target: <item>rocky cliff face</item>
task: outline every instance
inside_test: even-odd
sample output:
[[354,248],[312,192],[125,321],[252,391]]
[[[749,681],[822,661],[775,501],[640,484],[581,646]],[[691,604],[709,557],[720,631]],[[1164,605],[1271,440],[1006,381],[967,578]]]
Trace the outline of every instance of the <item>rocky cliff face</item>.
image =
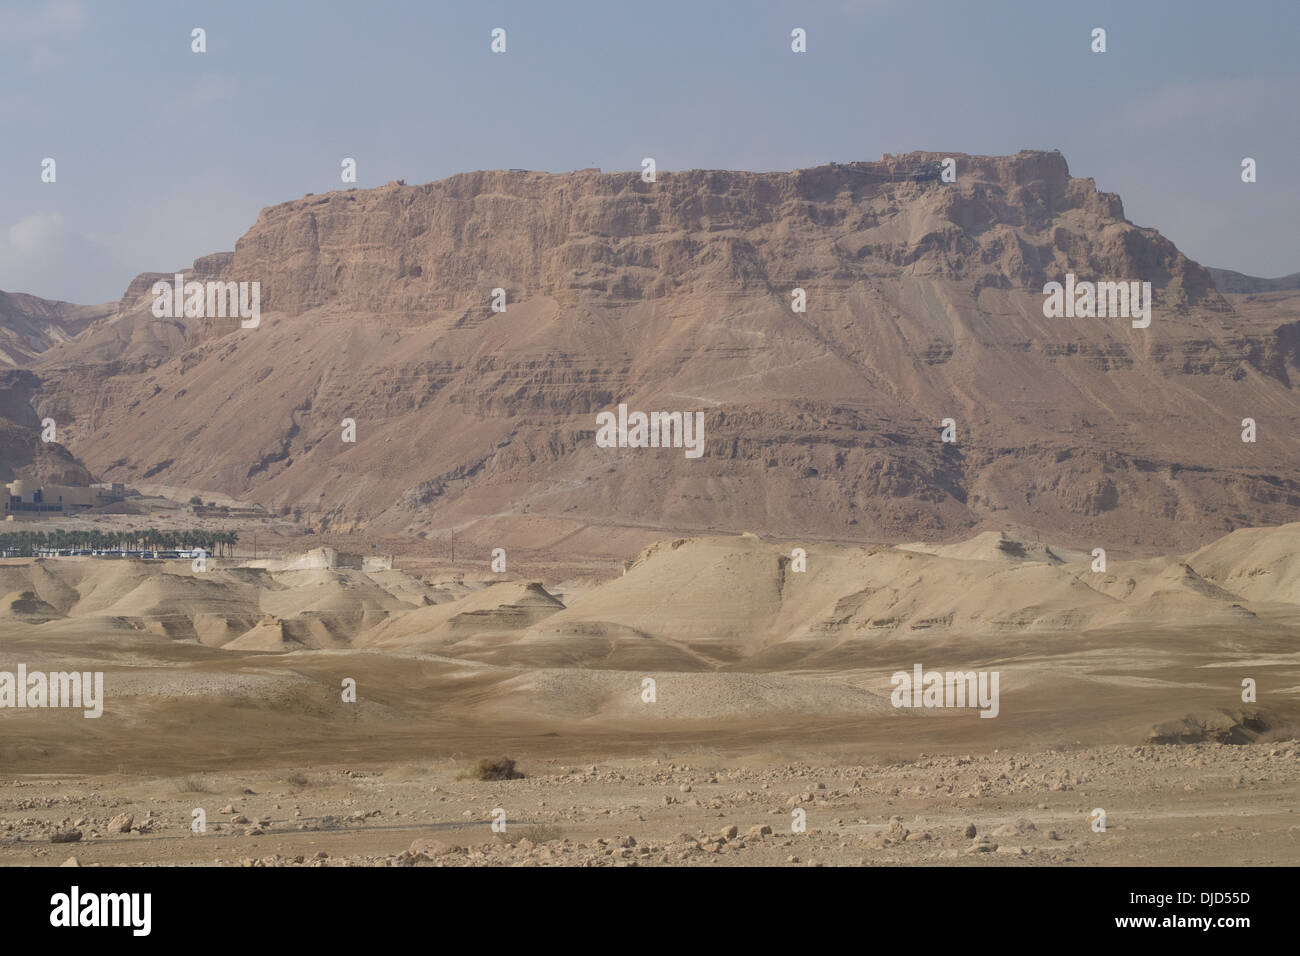
[[[86,485],[95,479],[60,442],[43,442],[41,423],[31,407],[41,385],[40,378],[26,369],[0,369],[0,483],[22,478],[58,484]],[[8,493],[1,487],[0,494]]]
[[613,302],[648,301],[695,292],[782,291],[796,278],[845,283],[865,277],[931,276],[970,281],[978,288],[1037,288],[1069,267],[1090,275],[1141,276],[1157,283],[1172,308],[1218,300],[1207,271],[1187,260],[1160,234],[1126,223],[1118,196],[1097,192],[1092,180],[1070,179],[1064,158],[1058,153],[1023,153],[1007,159],[956,155],[959,180],[954,189],[915,179],[914,170],[945,157],[930,153],[783,173],[696,171],[660,174],[656,183],[644,183],[638,174],[477,172],[417,187],[398,185],[312,196],[265,210],[229,259],[230,276],[258,275],[270,291],[263,307],[292,315],[327,306],[358,312],[403,315],[462,310],[471,316],[480,312],[494,287],[506,288],[513,302],[545,295],[569,304],[595,294]]
[[[537,546],[568,540],[590,526],[677,531],[734,530],[857,540],[943,538],[987,527],[1028,526],[1088,543],[1188,547],[1239,525],[1294,521],[1300,502],[1297,375],[1300,339],[1285,302],[1241,311],[1217,292],[1210,275],[1155,231],[1126,222],[1119,198],[1071,175],[1059,153],[1023,152],[1011,157],[956,156],[957,182],[938,182],[924,172],[945,155],[924,153],[783,173],[686,171],[643,183],[638,174],[477,172],[435,183],[313,195],[265,210],[232,252],[198,260],[190,277],[261,282],[261,327],[240,330],[237,320],[154,318],[150,273],[133,282],[113,315],[41,356],[38,410],[67,421],[70,446],[102,477],[219,489],[336,526],[438,534],[453,526],[488,540]],[[1154,286],[1153,322],[1144,330],[1121,318],[1044,318],[1042,286],[1072,272],[1081,280],[1146,280]],[[679,449],[597,448],[595,415],[622,402],[644,412],[704,411],[706,454],[692,460]],[[1258,420],[1259,442],[1240,442],[1242,418]],[[941,420],[954,419],[957,442],[940,442]],[[807,312],[791,312],[794,288],[806,293]],[[506,290],[506,312],[490,310],[495,288]],[[343,419],[356,422],[356,443],[343,442]]]

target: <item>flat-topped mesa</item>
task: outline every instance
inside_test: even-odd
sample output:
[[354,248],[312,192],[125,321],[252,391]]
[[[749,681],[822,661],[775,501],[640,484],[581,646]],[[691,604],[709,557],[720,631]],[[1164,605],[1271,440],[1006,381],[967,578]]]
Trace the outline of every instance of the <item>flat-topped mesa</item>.
[[[453,527],[490,548],[557,540],[628,557],[649,531],[747,530],[773,536],[865,541],[921,541],[1015,527],[1051,532],[1070,546],[1199,544],[1235,525],[1292,521],[1299,489],[1294,432],[1298,334],[1287,302],[1242,303],[1229,317],[1207,274],[1157,232],[1125,221],[1119,198],[1073,176],[1058,152],[1028,151],[1001,158],[927,152],[785,172],[659,171],[654,183],[633,172],[474,171],[433,183],[314,195],[265,209],[234,251],[132,282],[128,307],[40,354],[33,412],[51,412],[70,447],[103,479],[198,487],[301,514],[322,528],[436,536]],[[191,318],[151,307],[153,283],[181,271],[183,283],[259,285],[262,320],[255,330],[216,310]],[[1113,291],[1138,281],[1144,304],[1131,315],[1052,314],[1045,284]],[[700,455],[689,457],[664,425],[691,415]],[[623,406],[629,411],[627,440],[600,432]],[[1243,445],[1241,420],[1258,415],[1261,441]],[[660,423],[648,448],[632,412]],[[584,522],[600,530],[578,545],[570,535]],[[507,312],[492,311],[496,288],[506,291]]]
[[[1151,281],[1167,311],[1195,304],[1224,308],[1207,271],[1188,260],[1160,233],[1126,222],[1118,195],[1098,191],[1092,179],[1071,178],[1063,155],[1052,151],[1023,151],[1007,158],[927,151],[785,172],[697,170],[659,172],[654,183],[643,182],[639,171],[553,174],[510,170],[463,173],[422,186],[389,185],[314,195],[266,208],[219,271],[228,278],[255,277],[263,283],[263,309],[292,315],[323,306],[377,313],[413,315],[478,308],[498,286],[514,301],[541,294],[566,303],[589,297],[606,304],[659,298],[703,285],[734,292],[825,281],[842,286],[861,280],[919,274],[1034,293],[1064,273]],[[956,183],[942,182],[930,172],[948,158],[955,160]]]

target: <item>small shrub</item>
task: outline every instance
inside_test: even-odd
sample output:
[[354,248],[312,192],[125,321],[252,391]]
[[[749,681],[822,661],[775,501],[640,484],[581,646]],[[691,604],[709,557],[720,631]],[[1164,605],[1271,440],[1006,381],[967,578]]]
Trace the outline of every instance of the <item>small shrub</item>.
[[515,779],[522,779],[525,775],[516,769],[516,762],[512,759],[507,757],[495,758],[482,758],[472,772],[460,774],[457,779],[469,778],[484,781],[491,781]]
[[536,845],[563,840],[563,832],[559,827],[549,824],[535,824],[522,827],[516,826],[510,827],[506,833],[499,833],[495,834],[497,840],[511,845],[518,844],[521,840],[526,839]]

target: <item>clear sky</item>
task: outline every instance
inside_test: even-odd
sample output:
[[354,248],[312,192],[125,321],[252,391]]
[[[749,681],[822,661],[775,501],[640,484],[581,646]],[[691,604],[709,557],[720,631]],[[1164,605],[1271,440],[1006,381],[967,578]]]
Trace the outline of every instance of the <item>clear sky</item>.
[[[425,182],[466,170],[517,167],[555,172],[591,166],[632,171],[649,155],[661,170],[708,168],[780,170],[920,149],[1005,155],[1023,148],[1060,148],[1073,172],[1122,195],[1129,220],[1159,229],[1196,261],[1266,277],[1300,271],[1300,69],[1298,0],[1120,0],[1113,2],[918,0],[653,0],[547,0],[438,2],[223,0],[28,0],[3,3],[0,19],[0,289],[80,302],[116,300],[136,273],[185,267],[200,254],[231,250],[264,206],[341,187],[341,158],[358,160],[358,187]],[[1242,184],[1239,165],[1246,155],[1258,161],[1258,183]],[[1107,29],[1107,53],[1090,52],[1092,28]],[[206,29],[207,53],[191,53],[193,27]],[[790,32],[807,30],[807,54],[792,53]],[[494,27],[506,29],[507,53],[489,50]],[[41,182],[43,158],[55,158],[57,182]]]

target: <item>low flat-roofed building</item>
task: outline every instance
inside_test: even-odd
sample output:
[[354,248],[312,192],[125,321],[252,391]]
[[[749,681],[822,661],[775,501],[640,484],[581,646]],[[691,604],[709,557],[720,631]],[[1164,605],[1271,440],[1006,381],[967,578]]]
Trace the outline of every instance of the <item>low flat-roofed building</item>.
[[7,520],[16,517],[43,517],[71,514],[119,500],[120,496],[101,486],[71,486],[39,483],[23,479],[17,479],[5,484],[4,513]]

